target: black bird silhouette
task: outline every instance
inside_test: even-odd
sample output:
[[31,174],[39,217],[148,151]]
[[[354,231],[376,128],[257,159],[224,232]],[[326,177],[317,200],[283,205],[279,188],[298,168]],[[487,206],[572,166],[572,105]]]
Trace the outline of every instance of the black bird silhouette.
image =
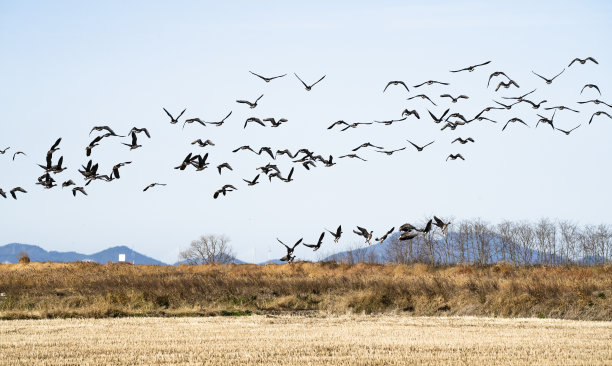
[[346,154],[348,155],[339,156],[339,158],[355,158],[359,159],[363,161],[367,161],[367,160],[360,157],[356,154]]
[[260,155],[264,152],[268,153],[270,157],[274,160],[275,160],[275,156],[270,147],[261,147],[258,153],[258,155]]
[[446,161],[448,161],[448,159],[455,160],[458,158],[462,159],[460,160],[465,160],[463,156],[459,153],[454,155],[453,154],[449,154],[447,158],[446,157]]
[[424,148],[430,145],[435,142],[435,140],[421,147],[415,144],[409,140],[405,140],[407,141],[413,146],[420,152],[423,151]]
[[230,111],[226,117],[224,117],[221,121],[215,122],[206,122],[206,123],[214,125],[218,127],[222,125],[226,120],[226,119],[230,117],[232,113],[232,111]]
[[442,98],[447,97],[451,99],[452,103],[456,103],[459,99],[469,99],[469,97],[465,95],[459,95],[459,96],[455,98],[453,97],[449,94],[443,94],[439,96]]
[[199,118],[191,118],[185,120],[182,129],[183,127],[183,130],[186,125],[187,124],[191,124],[196,122],[200,124],[205,127],[206,126],[206,122]]
[[581,64],[585,64],[587,60],[588,61],[591,61],[596,64],[598,64],[598,62],[592,57],[588,57],[584,59],[576,58],[571,61],[568,66],[569,67],[575,62],[577,61]]
[[431,80],[424,82],[420,84],[413,86],[415,88],[422,87],[420,86],[427,85],[437,84],[444,85],[449,85],[449,83],[442,82]]
[[289,156],[289,158],[293,159],[298,154],[293,154],[287,149],[283,149],[285,150],[277,150],[276,153],[277,157],[279,155],[285,155]]
[[286,179],[281,176],[278,177],[285,182],[289,182],[293,181],[292,176],[294,171],[294,167],[292,167]]
[[230,192],[238,189],[233,186],[234,185],[227,184],[222,187],[222,188],[218,190],[213,194],[213,198],[216,199],[218,198],[219,194],[223,194],[224,197],[228,191],[229,192]]
[[235,153],[242,150],[250,150],[251,152],[256,153],[250,146],[246,145],[239,147],[233,150],[232,152]]
[[362,148],[369,147],[373,147],[379,149],[383,149],[383,147],[381,147],[374,145],[369,142],[366,142],[353,149],[352,150],[352,151],[356,151]]
[[451,70],[450,72],[456,73],[457,72],[466,71],[473,72],[475,68],[489,64],[492,61],[488,61],[483,63],[471,66],[457,70]]
[[228,164],[230,163],[224,162],[226,163],[223,163],[217,166],[217,168],[220,175],[221,173],[222,168],[226,168],[233,171],[232,167]]
[[310,248],[313,248],[313,251],[317,251],[321,246],[323,242],[323,239],[325,235],[325,232],[322,232],[316,244],[308,244],[304,243],[303,245]]
[[62,188],[68,187],[73,185],[77,185],[76,184],[73,180],[69,179],[71,180],[66,181],[62,183]]
[[509,105],[504,104],[496,101],[494,99],[493,101],[504,108],[508,110],[510,110],[512,107],[513,106],[521,102],[522,101],[518,101]]
[[125,162],[117,164],[114,167],[113,165],[111,177],[114,176],[114,178],[118,179],[120,178],[119,169],[121,167],[131,164],[131,161],[127,161],[129,162]]
[[0,196],[1,196],[6,199],[7,197],[6,192],[4,192],[0,187]]
[[348,125],[346,126],[350,125],[346,122],[342,120],[341,120],[334,122],[334,123],[327,128],[327,129],[331,129],[337,125]]
[[266,118],[261,121],[267,122],[271,122],[271,127],[278,127],[283,123],[287,122],[289,121],[285,118],[282,118],[277,121],[276,122],[275,118]]
[[87,196],[87,194],[83,187],[76,187],[72,189],[72,193],[75,198],[77,193],[77,192],[81,192],[82,194]]
[[396,122],[398,122],[403,121],[407,119],[407,117],[403,117],[405,118],[392,120],[380,121],[374,121],[375,123],[379,123],[387,125],[390,125]]
[[403,148],[392,150],[385,151],[381,150],[376,150],[377,152],[384,153],[390,156],[394,153],[400,151],[407,149],[405,148],[407,147],[403,147]]
[[411,240],[418,236],[418,233],[414,232],[406,232],[402,234],[401,234],[399,238],[399,241],[404,241]]
[[[423,233],[429,233],[431,231],[432,227],[432,219],[430,219],[426,224],[424,229],[418,230],[422,232]],[[459,154],[458,154],[456,155],[461,155]]]
[[524,102],[529,104],[533,106],[531,107],[534,109],[539,109],[540,105],[547,102],[547,100],[543,100],[537,104],[531,101],[526,99],[523,99],[519,102]]
[[10,191],[11,196],[16,200],[17,199],[16,192],[28,193],[27,192],[27,191],[21,187],[16,187],[11,190]]
[[258,179],[260,175],[259,173],[253,180],[250,181],[245,179],[242,180],[249,184],[248,185],[248,186],[252,186],[258,184],[259,182],[258,183]]
[[601,94],[600,90],[597,85],[593,84],[587,84],[582,88],[581,93],[581,95],[584,90],[584,89],[588,87],[589,88],[593,88],[597,90],[600,95],[601,95]]
[[246,120],[243,129],[245,129],[248,123],[253,122],[257,123],[262,126],[265,127],[265,123],[260,119],[255,117],[251,117],[247,119]]
[[280,75],[279,76],[267,77],[262,76],[251,71],[248,71],[252,74],[260,78],[266,82],[269,82],[274,79],[280,78],[286,76],[286,74]]
[[137,143],[137,136],[135,132],[131,132],[131,136],[132,140],[131,144],[123,143],[121,144],[123,144],[130,147],[130,150],[133,150],[143,146]]
[[210,164],[206,162],[206,161],[208,157],[208,153],[207,153],[203,156],[199,155],[195,155],[191,160],[191,165],[193,165],[196,169],[196,171],[201,171],[205,170],[208,166]]
[[490,74],[487,85],[487,89],[489,87],[491,79],[494,77],[496,77],[502,75],[508,79],[509,80],[511,80],[505,73],[500,71],[497,71]]
[[573,131],[582,125],[580,125],[579,123],[579,125],[569,130],[565,130],[557,128],[554,128],[557,130],[564,133],[564,134],[568,135]]
[[[101,135],[94,138],[85,149],[86,151],[86,156],[90,157],[93,148],[96,146],[99,146],[98,142],[99,143],[105,135]],[[132,145],[127,145],[130,146]]]
[[403,116],[409,117],[411,115],[415,115],[417,119],[420,119],[420,116],[416,110],[412,110],[404,109],[402,113],[402,117]]
[[518,88],[520,88],[520,86],[513,80],[509,79],[509,81],[505,82],[500,82],[497,86],[495,90],[497,92],[500,88],[501,87],[507,89],[512,85],[513,85]]
[[532,72],[532,73],[541,78],[544,80],[545,80],[546,84],[551,84],[553,80],[563,73],[565,69],[563,69],[560,73],[556,75],[552,78],[551,79],[545,78],[545,77],[538,74],[533,71]]
[[387,231],[384,235],[379,238],[374,238],[375,242],[380,242],[382,244],[387,238],[393,232],[395,228],[393,226],[391,229]]
[[400,226],[399,231],[404,232],[419,231],[416,227],[409,223],[407,223]]
[[186,107],[176,118],[171,115],[164,107],[163,109],[168,116],[169,116],[171,120],[170,122],[171,124],[175,124],[179,122],[180,121],[178,121],[183,114],[186,110]]
[[166,184],[158,183],[152,183],[150,184],[143,189],[143,192],[146,192],[147,190],[156,186],[166,186]]
[[609,107],[612,107],[612,106],[598,99],[594,99],[596,100],[582,101],[576,102],[579,104],[593,103],[597,105],[599,104],[603,104]]
[[342,234],[342,230],[341,225],[337,228],[336,232],[333,232],[327,229],[326,229],[334,238],[334,243],[338,243],[339,239],[340,239]]
[[363,228],[364,227],[357,226],[357,230],[353,230],[354,233],[365,238],[366,243],[371,244],[371,240],[373,235],[373,231],[369,231],[368,233],[367,229]]
[[182,163],[178,166],[173,169],[181,170],[185,170],[187,166],[188,166],[191,164],[192,158],[192,153],[189,153],[185,158]]
[[301,243],[303,239],[301,238],[291,247],[288,246],[279,239],[277,237],[277,239],[282,245],[286,247],[287,251],[287,255],[281,258],[280,260],[282,261],[291,262],[294,260],[295,256],[293,256],[293,253],[296,247]]
[[90,136],[93,131],[107,131],[108,136],[113,136],[122,137],[126,137],[123,135],[118,135],[108,126],[96,126],[92,128],[89,134]]
[[205,147],[209,145],[211,146],[215,146],[215,145],[211,140],[207,139],[206,141],[201,141],[203,140],[199,139],[194,141],[190,144],[193,145],[197,144],[201,147]]
[[449,220],[449,222],[445,222],[437,217],[435,215],[434,218],[434,225],[438,226],[442,231],[445,236],[446,236],[448,227],[451,223]]
[[325,75],[319,79],[319,80],[314,83],[310,85],[307,85],[295,72],[294,74],[298,79],[304,86],[307,91],[310,91],[314,85],[315,85],[324,79],[326,75]]
[[451,109],[448,109],[438,118],[431,112],[428,110],[429,113],[435,123],[441,123],[444,118],[449,111]]
[[21,151],[18,151],[14,153],[12,160],[14,161],[17,155],[22,155],[27,156],[27,154],[25,154],[25,153]]
[[429,101],[435,106],[437,106],[437,104],[432,101],[431,100],[429,97],[423,94],[418,94],[420,95],[416,95],[406,99],[409,100],[419,97],[422,99],[425,99]]
[[521,101],[527,96],[535,92],[538,89],[533,89],[533,90],[529,92],[518,97],[502,97],[502,99],[516,100],[520,102]]
[[355,122],[357,123],[348,124],[347,127],[344,128],[340,131],[345,131],[350,128],[355,128],[359,126],[360,125],[370,125],[374,123],[372,122]]
[[409,92],[409,90],[405,82],[401,81],[389,81],[385,87],[383,91],[384,92],[385,92],[387,88],[391,85],[403,85],[405,89]]
[[552,107],[544,108],[546,110],[569,110],[576,113],[579,113],[579,111],[573,109],[565,106],[556,106]]
[[257,107],[258,103],[258,101],[265,95],[263,94],[254,101],[256,102],[250,102],[246,100],[236,100],[237,104],[238,103],[248,104],[251,109]]
[[465,143],[470,142],[474,143],[475,141],[470,137],[466,138],[468,139],[463,139],[459,137],[457,138],[451,142],[451,144],[457,141],[461,143],[462,144],[467,144]]
[[6,151],[10,149],[10,147],[6,147],[4,150],[0,149],[0,155],[4,155],[6,152]]
[[590,125],[592,121],[595,116],[604,115],[610,118],[612,118],[612,116],[606,112],[602,111],[596,111],[598,112],[593,113],[589,121],[589,123]]
[[518,122],[523,124],[528,127],[529,127],[525,122],[518,118],[513,118],[507,121],[507,122],[502,129],[502,131],[504,131],[508,125],[508,124]]

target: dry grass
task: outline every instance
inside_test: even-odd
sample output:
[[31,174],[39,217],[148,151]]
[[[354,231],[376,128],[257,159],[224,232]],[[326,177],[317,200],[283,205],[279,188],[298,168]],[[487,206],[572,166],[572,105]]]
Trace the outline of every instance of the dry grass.
[[298,263],[287,265],[214,265],[170,267],[166,266],[135,266],[127,264],[63,263],[0,264],[0,292],[7,295],[0,298],[0,319],[27,318],[143,316],[226,315],[291,313],[295,314],[314,313],[321,315],[356,313],[376,314],[383,313],[403,313],[415,316],[458,315],[555,318],[593,320],[612,320],[612,267],[515,267],[503,264],[485,267],[460,266],[444,267],[357,264],[352,266],[332,263]]
[[203,318],[153,318],[16,320],[0,322],[0,365],[69,364],[79,365],[92,364],[156,365],[160,364],[187,365],[219,364],[226,365],[264,364],[268,365],[369,364],[402,365],[489,365],[500,364],[523,365],[612,365],[612,323],[559,320],[521,319],[500,319],[463,317],[431,318],[392,316],[343,316],[337,317],[257,316],[230,318],[211,317]]

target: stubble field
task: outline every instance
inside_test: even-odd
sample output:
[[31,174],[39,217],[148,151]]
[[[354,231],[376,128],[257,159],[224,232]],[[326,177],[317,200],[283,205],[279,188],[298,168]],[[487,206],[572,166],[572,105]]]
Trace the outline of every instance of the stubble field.
[[507,319],[464,317],[412,317],[392,315],[371,316],[349,315],[332,317],[275,316],[256,315],[248,317],[148,318],[15,320],[0,321],[0,365],[62,364],[77,365],[96,364],[155,365],[162,364],[185,365],[220,364],[226,365],[263,364],[272,365],[367,364],[404,365],[408,364],[431,365],[498,365],[612,365],[612,322],[603,322],[537,319]]

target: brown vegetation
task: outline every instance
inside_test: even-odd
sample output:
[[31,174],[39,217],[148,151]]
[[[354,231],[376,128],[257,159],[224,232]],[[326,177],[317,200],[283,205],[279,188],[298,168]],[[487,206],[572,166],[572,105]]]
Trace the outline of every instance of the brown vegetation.
[[391,265],[319,263],[299,263],[280,265],[228,265],[136,266],[128,264],[56,263],[0,264],[0,291],[7,294],[0,299],[0,318],[95,317],[129,316],[229,315],[311,312],[323,314],[372,313],[398,312],[413,315],[457,315],[612,320],[612,267],[518,267],[502,264],[481,267],[469,266],[435,267],[423,265]]

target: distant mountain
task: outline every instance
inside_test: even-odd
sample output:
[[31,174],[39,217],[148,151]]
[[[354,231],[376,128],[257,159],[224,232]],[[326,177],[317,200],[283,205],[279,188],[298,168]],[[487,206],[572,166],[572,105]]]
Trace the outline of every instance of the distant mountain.
[[19,253],[23,252],[27,253],[31,261],[40,262],[50,261],[58,262],[90,261],[104,264],[110,261],[117,262],[119,254],[125,254],[127,263],[144,264],[165,265],[167,264],[137,252],[125,246],[120,246],[112,247],[96,253],[88,255],[70,251],[70,252],[47,251],[39,246],[16,243],[12,243],[0,247],[0,263],[17,263]]

